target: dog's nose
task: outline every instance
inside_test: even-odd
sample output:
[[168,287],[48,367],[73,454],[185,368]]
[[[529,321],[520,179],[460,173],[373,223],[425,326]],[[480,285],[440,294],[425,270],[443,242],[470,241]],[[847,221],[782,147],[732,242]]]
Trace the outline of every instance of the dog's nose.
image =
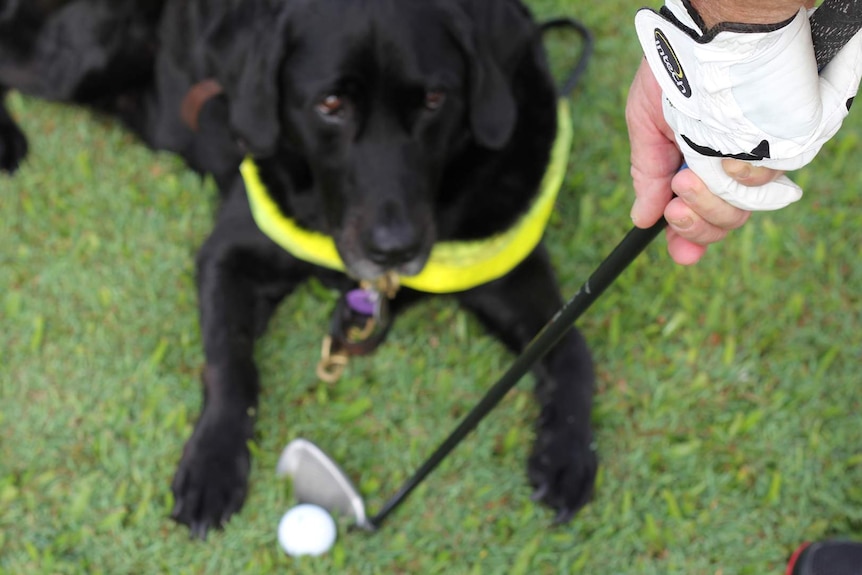
[[417,256],[421,248],[421,237],[416,226],[407,218],[403,210],[393,204],[389,203],[380,210],[378,219],[368,230],[364,237],[365,251],[369,259],[382,267],[394,267],[409,262]]
[[418,255],[420,248],[419,236],[411,225],[398,225],[396,226],[378,226],[372,229],[366,241],[366,253],[373,262],[384,267],[394,267],[412,260]]

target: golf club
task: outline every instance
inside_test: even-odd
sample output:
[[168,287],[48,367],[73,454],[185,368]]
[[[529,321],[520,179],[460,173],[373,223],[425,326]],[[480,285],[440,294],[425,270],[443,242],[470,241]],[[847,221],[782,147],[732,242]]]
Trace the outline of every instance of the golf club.
[[[572,298],[560,309],[533,339],[507,370],[449,435],[389,500],[371,518],[367,515],[363,498],[343,470],[316,445],[305,439],[295,439],[285,448],[278,463],[276,474],[292,476],[295,499],[302,503],[314,503],[330,511],[353,518],[357,527],[370,531],[378,530],[387,518],[408,496],[481,421],[537,362],[553,347],[572,325],[637,257],[666,226],[666,221],[662,218],[647,230],[634,227],[600,264]],[[846,9],[847,0],[826,0],[812,17],[816,57],[820,70],[862,26],[860,0],[850,0],[851,10]],[[578,23],[575,28],[583,30]]]

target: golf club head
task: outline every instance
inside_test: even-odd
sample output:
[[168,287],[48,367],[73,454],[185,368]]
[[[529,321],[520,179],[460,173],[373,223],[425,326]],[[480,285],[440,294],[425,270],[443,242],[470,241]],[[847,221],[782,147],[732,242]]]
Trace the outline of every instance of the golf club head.
[[282,452],[276,470],[277,477],[291,476],[293,483],[293,491],[298,502],[315,504],[326,509],[331,513],[353,518],[357,526],[369,530],[374,530],[366,516],[364,501],[355,487],[340,467],[316,445],[310,441],[302,438],[297,438],[289,443]]

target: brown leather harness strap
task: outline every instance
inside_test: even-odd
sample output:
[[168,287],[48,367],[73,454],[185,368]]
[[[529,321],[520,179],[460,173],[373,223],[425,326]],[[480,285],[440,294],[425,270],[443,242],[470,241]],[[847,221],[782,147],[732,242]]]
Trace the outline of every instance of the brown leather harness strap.
[[193,85],[186,94],[182,102],[180,113],[183,121],[192,131],[198,132],[198,117],[201,109],[207,101],[223,92],[222,86],[214,79],[205,79]]

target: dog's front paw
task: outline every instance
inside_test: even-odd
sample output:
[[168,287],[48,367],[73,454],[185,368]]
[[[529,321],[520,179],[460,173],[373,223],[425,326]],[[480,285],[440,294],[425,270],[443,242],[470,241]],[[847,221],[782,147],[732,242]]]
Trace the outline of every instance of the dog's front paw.
[[13,173],[19,166],[28,153],[28,145],[26,137],[17,125],[12,120],[6,121],[0,120],[0,171],[4,171],[8,173]]
[[174,520],[189,527],[193,536],[204,540],[210,529],[222,527],[243,505],[247,491],[250,457],[247,441],[250,437],[243,423],[205,410],[186,446],[172,485],[175,504],[171,515]]
[[564,425],[562,429],[551,426],[542,426],[538,431],[532,453],[528,461],[528,477],[534,489],[533,498],[557,511],[554,523],[567,523],[589,501],[592,495],[598,464],[598,459],[589,433],[574,433]]

